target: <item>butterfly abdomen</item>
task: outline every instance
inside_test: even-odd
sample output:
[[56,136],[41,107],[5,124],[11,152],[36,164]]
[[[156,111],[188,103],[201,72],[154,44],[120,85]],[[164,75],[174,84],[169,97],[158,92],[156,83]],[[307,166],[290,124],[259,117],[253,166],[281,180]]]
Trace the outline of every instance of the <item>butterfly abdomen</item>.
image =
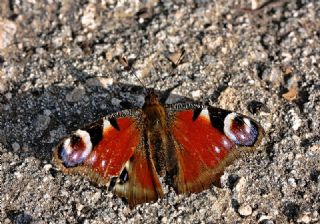
[[147,142],[145,143],[147,144],[145,148],[148,149],[148,153],[150,157],[149,159],[153,162],[157,172],[159,176],[164,176],[166,169],[167,152],[168,144],[168,140],[167,119],[166,121],[167,114],[166,109],[157,101],[153,101],[153,103],[147,102],[144,104],[143,109],[145,120],[144,125],[145,123],[145,134]]

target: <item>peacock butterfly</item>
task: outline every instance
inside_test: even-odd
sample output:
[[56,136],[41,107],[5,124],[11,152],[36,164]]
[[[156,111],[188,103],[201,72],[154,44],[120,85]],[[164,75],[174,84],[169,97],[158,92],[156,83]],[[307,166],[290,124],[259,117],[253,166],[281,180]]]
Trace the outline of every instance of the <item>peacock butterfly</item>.
[[162,176],[178,194],[198,192],[208,188],[213,184],[220,186],[220,177],[223,173],[225,168],[244,152],[253,150],[260,142],[264,134],[262,127],[255,121],[248,117],[234,112],[214,107],[197,104],[181,104],[163,105],[159,102],[158,96],[151,90],[146,96],[144,105],[141,109],[133,110],[126,110],[109,115],[75,132],[61,141],[53,151],[53,161],[62,171],[68,174],[78,174],[86,176],[92,181],[102,185],[105,185],[117,195],[126,198],[131,208],[138,204],[157,200],[164,195],[160,180]]

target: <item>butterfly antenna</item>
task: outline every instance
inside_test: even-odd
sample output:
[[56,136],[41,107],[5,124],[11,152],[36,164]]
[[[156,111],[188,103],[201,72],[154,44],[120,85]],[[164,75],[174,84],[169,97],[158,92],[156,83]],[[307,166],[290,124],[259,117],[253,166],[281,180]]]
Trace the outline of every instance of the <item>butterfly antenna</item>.
[[146,91],[147,91],[147,87],[145,85],[136,74],[135,72],[131,70],[131,74],[135,77],[144,89]]
[[147,89],[145,85],[136,74],[132,67],[132,65],[129,61],[126,56],[118,56],[116,57],[119,63],[123,66],[124,66],[124,69],[130,72],[130,74],[134,76],[139,82],[143,87],[146,92]]

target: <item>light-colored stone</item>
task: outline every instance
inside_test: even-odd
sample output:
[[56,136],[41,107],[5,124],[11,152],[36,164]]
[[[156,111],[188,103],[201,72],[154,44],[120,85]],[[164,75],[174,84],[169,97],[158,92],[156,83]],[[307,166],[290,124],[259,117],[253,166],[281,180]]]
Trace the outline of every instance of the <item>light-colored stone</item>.
[[51,164],[48,164],[44,165],[43,169],[46,171],[49,171],[52,167],[52,165]]
[[21,148],[19,144],[20,143],[14,142],[12,145],[12,149],[15,151],[17,151]]
[[9,46],[11,43],[17,30],[16,24],[14,22],[4,19],[0,18],[0,49],[3,49]]
[[36,125],[37,130],[39,131],[46,130],[48,128],[48,124],[49,125],[51,120],[49,116],[43,115],[41,114],[37,116]]
[[66,95],[66,100],[69,102],[77,102],[81,100],[84,96],[86,92],[84,88],[82,87],[78,87],[74,89],[71,92]]
[[194,99],[195,99],[199,98],[201,94],[201,90],[194,90],[196,91],[192,91],[191,94]]
[[252,208],[248,205],[241,205],[238,211],[240,215],[247,216],[251,215],[252,213]]

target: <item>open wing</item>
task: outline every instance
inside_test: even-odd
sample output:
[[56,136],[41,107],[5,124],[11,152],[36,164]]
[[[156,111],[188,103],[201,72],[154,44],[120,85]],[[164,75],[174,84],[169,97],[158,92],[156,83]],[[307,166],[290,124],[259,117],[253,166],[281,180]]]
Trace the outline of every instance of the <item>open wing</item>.
[[146,153],[143,134],[143,126],[141,122],[141,110],[130,110],[114,114],[104,118],[94,123],[83,129],[76,130],[71,136],[64,139],[54,150],[53,159],[54,163],[64,172],[70,174],[79,174],[88,177],[90,180],[106,186],[116,194],[127,199],[131,207],[137,204],[154,200],[163,195],[162,189],[153,164]]
[[177,104],[167,108],[169,114],[170,128],[173,149],[171,152],[173,158],[168,166],[170,168],[169,173],[172,176],[173,186],[178,193],[199,192],[208,188],[211,184],[220,185],[220,177],[223,173],[225,167],[231,163],[240,155],[241,151],[246,151],[254,149],[260,142],[264,132],[257,122],[243,115],[217,108],[211,107],[206,108],[198,105],[186,104],[188,105]]

